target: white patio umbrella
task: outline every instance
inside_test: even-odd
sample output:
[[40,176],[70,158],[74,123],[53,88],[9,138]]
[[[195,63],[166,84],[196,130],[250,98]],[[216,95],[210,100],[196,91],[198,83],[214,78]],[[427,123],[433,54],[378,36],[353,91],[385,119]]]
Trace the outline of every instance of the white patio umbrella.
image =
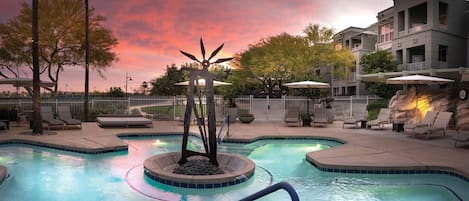
[[[330,88],[330,85],[327,83],[319,82],[315,81],[311,81],[307,80],[309,81],[303,81],[288,83],[282,85],[291,88],[299,88],[308,89],[306,88],[313,89],[317,89]],[[309,101],[307,101],[307,110],[309,113]]]
[[[17,77],[13,78],[8,78],[0,79],[0,84],[8,84],[12,85],[16,87],[29,87],[33,85],[33,79],[31,78],[26,78]],[[55,83],[46,81],[40,81],[40,86],[43,87],[51,87],[55,86]]]
[[[233,84],[225,82],[213,80],[213,86],[222,86],[231,85]],[[189,85],[189,81],[185,81],[183,82],[175,83],[175,85],[187,86]],[[200,86],[205,86],[205,79],[198,79],[198,82]],[[194,85],[195,87],[196,83],[194,80]]]
[[330,88],[330,85],[327,83],[312,81],[298,81],[300,82],[295,82],[283,84],[285,86],[291,88]]
[[451,82],[454,82],[454,80],[436,77],[420,75],[411,75],[409,76],[403,76],[391,78],[387,79],[386,83],[389,84],[414,84],[416,88],[416,113],[418,110],[418,90],[417,85],[422,84],[443,84]]

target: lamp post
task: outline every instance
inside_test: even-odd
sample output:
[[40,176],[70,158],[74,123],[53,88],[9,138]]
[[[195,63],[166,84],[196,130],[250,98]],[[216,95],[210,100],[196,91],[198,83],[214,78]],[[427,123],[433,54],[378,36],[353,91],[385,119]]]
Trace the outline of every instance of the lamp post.
[[128,96],[127,90],[128,88],[128,81],[132,81],[132,77],[129,76],[127,72],[126,74],[125,81],[125,95]]
[[143,91],[143,95],[145,95],[146,89],[148,86],[148,84],[145,80],[142,84]]

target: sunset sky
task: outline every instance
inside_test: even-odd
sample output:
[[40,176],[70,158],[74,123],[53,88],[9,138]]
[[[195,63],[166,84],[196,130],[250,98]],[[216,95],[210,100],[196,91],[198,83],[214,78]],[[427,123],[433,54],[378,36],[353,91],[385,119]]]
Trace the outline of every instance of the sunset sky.
[[[163,74],[166,66],[174,63],[178,65],[189,61],[179,53],[180,49],[193,53],[200,58],[200,53],[198,39],[203,36],[207,51],[211,52],[215,48],[222,43],[226,44],[218,57],[228,57],[247,48],[249,44],[255,43],[261,39],[276,35],[284,32],[294,35],[302,34],[302,30],[310,23],[332,28],[337,32],[350,26],[365,27],[377,21],[376,16],[378,12],[392,6],[393,0],[334,0],[330,1],[320,0],[175,0],[89,0],[90,6],[96,8],[96,13],[108,17],[104,26],[112,30],[120,44],[113,50],[118,54],[119,61],[115,62],[104,74],[106,78],[99,77],[95,72],[91,72],[90,85],[90,90],[106,91],[112,86],[124,88],[126,71],[133,78],[128,83],[130,92],[139,87],[143,81],[149,81]],[[84,69],[73,67],[65,70],[59,83],[59,91],[84,91]],[[0,0],[0,22],[4,23],[19,13],[19,0]],[[1,91],[10,89],[2,86]],[[31,73],[26,76],[32,77]]]

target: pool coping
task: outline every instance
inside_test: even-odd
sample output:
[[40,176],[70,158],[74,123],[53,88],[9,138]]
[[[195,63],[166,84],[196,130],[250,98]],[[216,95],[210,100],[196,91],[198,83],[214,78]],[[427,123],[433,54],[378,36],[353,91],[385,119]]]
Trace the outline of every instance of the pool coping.
[[5,166],[1,166],[0,164],[0,185],[3,183],[6,178],[7,174],[7,168]]
[[7,140],[4,140],[0,141],[0,145],[15,144],[20,144],[37,146],[45,148],[57,149],[58,150],[73,152],[87,154],[99,154],[112,152],[127,151],[128,149],[128,145],[122,146],[114,146],[95,148],[88,148],[73,146],[59,144],[43,142],[31,140],[23,139],[11,139]]

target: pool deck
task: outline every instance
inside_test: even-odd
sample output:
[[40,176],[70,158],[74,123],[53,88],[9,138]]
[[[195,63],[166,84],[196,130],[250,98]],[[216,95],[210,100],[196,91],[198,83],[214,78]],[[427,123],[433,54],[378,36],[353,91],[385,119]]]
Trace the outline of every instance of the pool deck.
[[[373,170],[380,169],[387,170],[392,169],[439,170],[456,173],[469,179],[469,144],[462,144],[455,148],[451,136],[457,133],[451,130],[447,132],[447,136],[432,138],[428,140],[411,138],[404,134],[392,131],[389,124],[383,130],[375,130],[359,128],[342,128],[342,123],[338,121],[326,128],[318,127],[288,127],[282,122],[267,122],[255,121],[251,124],[243,124],[239,123],[231,124],[229,140],[250,141],[265,137],[316,137],[338,139],[346,144],[324,150],[307,154],[307,159],[319,167],[324,168],[351,169]],[[155,121],[153,128],[100,128],[94,122],[84,123],[82,129],[53,130],[52,134],[33,136],[25,133],[31,132],[23,125],[14,125],[17,123],[11,123],[10,130],[6,132],[0,132],[0,144],[7,143],[24,143],[88,153],[97,153],[126,149],[128,145],[116,136],[121,135],[131,134],[147,135],[157,133],[182,133],[183,129],[181,122],[171,121]],[[192,125],[190,131],[197,133],[196,126]]]

